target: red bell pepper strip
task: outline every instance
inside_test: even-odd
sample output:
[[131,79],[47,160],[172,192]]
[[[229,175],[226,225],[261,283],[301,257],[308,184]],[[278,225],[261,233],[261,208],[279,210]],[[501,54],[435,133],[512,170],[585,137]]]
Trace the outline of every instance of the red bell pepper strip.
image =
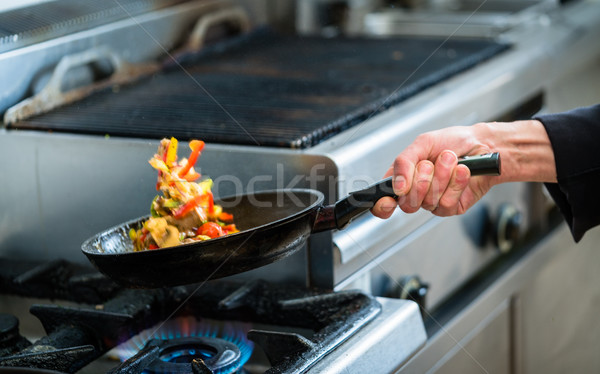
[[213,195],[211,191],[207,191],[205,194],[196,196],[183,205],[176,209],[173,213],[173,217],[177,219],[182,218],[198,206],[203,203],[208,203],[208,212],[213,214],[214,210],[214,202]]
[[236,232],[238,231],[235,225],[236,224],[230,224],[222,227],[223,230],[227,233]]
[[214,213],[214,197],[211,190],[210,192],[210,190],[206,192],[205,196],[208,196],[208,213],[210,213],[210,214]]
[[218,218],[220,221],[227,222],[232,222],[234,218],[233,215],[225,212],[221,212],[218,216]]
[[142,233],[139,239],[140,239],[140,243],[143,243],[145,240],[149,232],[145,227],[143,229],[142,227],[141,233]]
[[185,176],[196,162],[198,157],[200,153],[203,149],[205,145],[204,141],[195,140],[190,141],[190,147],[192,151],[189,157],[185,166],[179,171],[178,176],[183,179]]
[[183,205],[176,209],[173,213],[173,217],[177,219],[184,217],[186,215],[199,205],[202,201],[206,199],[205,195],[198,195],[193,198]]
[[211,238],[216,238],[225,235],[225,233],[221,227],[221,226],[216,223],[212,222],[205,222],[197,231],[197,235],[205,235],[210,237]]

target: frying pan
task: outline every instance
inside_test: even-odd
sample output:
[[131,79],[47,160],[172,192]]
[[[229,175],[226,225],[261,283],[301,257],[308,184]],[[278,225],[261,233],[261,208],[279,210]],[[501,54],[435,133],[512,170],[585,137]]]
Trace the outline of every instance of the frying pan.
[[[240,232],[214,239],[165,248],[135,252],[128,233],[131,228],[138,229],[148,217],[141,217],[111,228],[92,237],[82,244],[82,251],[98,270],[122,286],[137,288],[155,288],[188,284],[219,278],[243,272],[269,264],[293,253],[303,246],[310,234],[331,229],[342,229],[355,217],[371,208],[378,199],[385,196],[394,196],[391,177],[355,192],[331,205],[324,205],[324,195],[319,191],[307,189],[291,189],[266,191],[233,196],[214,201],[235,216],[236,225]],[[458,162],[469,167],[472,175],[498,175],[500,171],[500,159],[498,153],[463,158]]]

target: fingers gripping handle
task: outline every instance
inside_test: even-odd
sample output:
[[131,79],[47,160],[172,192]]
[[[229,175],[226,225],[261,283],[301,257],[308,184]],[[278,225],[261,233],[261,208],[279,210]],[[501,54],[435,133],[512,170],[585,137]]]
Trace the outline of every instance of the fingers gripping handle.
[[[387,196],[396,198],[393,188],[392,176],[385,179],[361,190],[350,193],[349,196],[339,201],[335,205],[334,211],[336,226],[338,229],[342,229],[355,217],[372,208],[379,199]],[[459,159],[458,163],[467,166],[470,170],[472,176],[485,175],[500,175],[501,165],[499,152],[475,156],[469,156]]]

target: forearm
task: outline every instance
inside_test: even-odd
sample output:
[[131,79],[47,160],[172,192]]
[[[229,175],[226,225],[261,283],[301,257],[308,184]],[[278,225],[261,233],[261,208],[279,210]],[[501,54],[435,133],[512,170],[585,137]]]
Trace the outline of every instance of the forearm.
[[524,181],[537,182],[548,182],[555,183],[557,179],[554,155],[550,140],[542,123],[536,120],[528,120],[508,123],[481,123],[474,125],[475,138],[488,140],[488,148],[501,154],[501,175],[496,179],[496,183]]

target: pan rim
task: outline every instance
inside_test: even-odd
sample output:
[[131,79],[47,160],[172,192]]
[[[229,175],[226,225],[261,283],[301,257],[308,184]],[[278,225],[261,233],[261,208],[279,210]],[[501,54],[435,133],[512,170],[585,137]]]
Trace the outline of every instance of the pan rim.
[[[184,250],[192,247],[196,248],[211,244],[216,241],[228,239],[245,234],[252,230],[258,230],[267,227],[277,227],[297,218],[316,208],[323,205],[325,197],[321,191],[310,189],[293,188],[291,189],[279,189],[263,190],[236,195],[231,195],[215,199],[215,203],[222,200],[233,198],[241,198],[252,195],[256,196],[266,194],[278,193],[282,194],[297,193],[310,194],[316,196],[315,202],[295,213],[275,221],[271,222],[232,234],[213,239],[182,244],[175,246],[142,251],[106,252],[101,252],[95,249],[94,242],[102,235],[116,231],[132,224],[149,218],[151,215],[146,215],[135,218],[110,227],[95,234],[84,241],[81,246],[81,250],[87,255],[98,256],[123,256],[142,255],[149,256],[161,254],[165,250]],[[92,252],[88,249],[94,249]]]

